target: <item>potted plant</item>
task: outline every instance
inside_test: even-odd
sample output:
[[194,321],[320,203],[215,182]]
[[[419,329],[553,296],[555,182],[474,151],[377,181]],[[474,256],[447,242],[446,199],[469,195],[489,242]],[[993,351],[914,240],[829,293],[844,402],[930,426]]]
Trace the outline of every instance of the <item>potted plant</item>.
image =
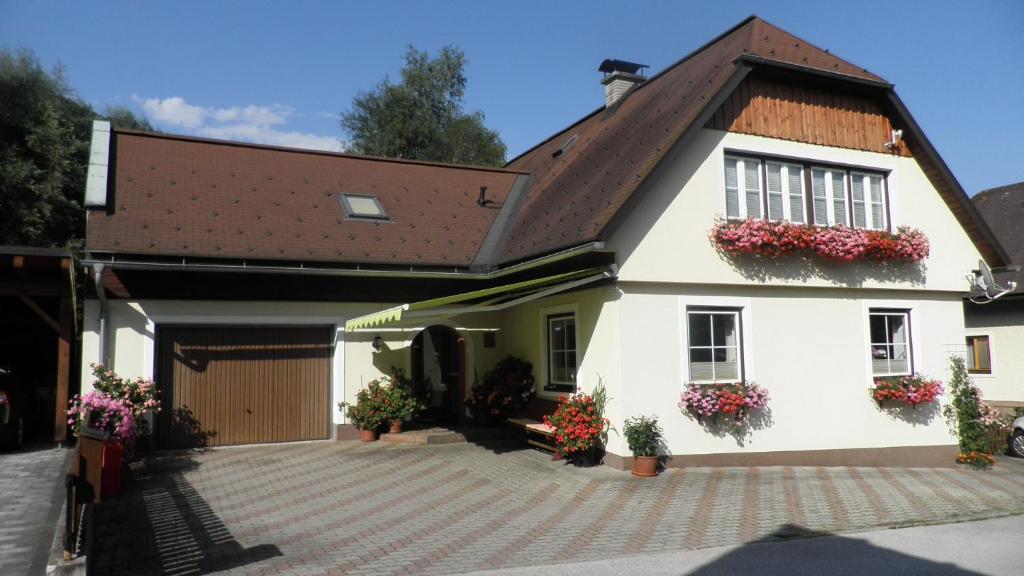
[[484,375],[483,381],[473,385],[465,404],[473,415],[475,422],[479,425],[491,425],[495,421],[520,411],[534,395],[534,379],[531,363],[509,355]]
[[403,422],[411,417],[423,407],[414,397],[410,386],[404,382],[399,372],[395,372],[390,378],[381,379],[384,390],[384,410],[387,416],[389,424],[389,433],[396,434],[402,432]]
[[592,466],[600,461],[600,452],[610,426],[603,414],[604,407],[607,399],[604,385],[599,383],[591,394],[579,393],[561,398],[553,415],[545,415],[543,419],[545,424],[553,428],[558,454],[578,466]]
[[391,419],[388,407],[388,389],[384,384],[382,379],[374,379],[368,383],[367,387],[357,393],[355,403],[343,402],[338,403],[339,409],[344,411],[346,416],[360,432],[360,439],[364,442],[371,442],[377,440],[381,428]]
[[652,477],[658,475],[658,450],[662,442],[663,431],[659,424],[656,416],[648,417],[641,415],[636,417],[627,418],[625,422],[623,432],[629,448],[634,456],[632,471],[633,476]]
[[131,407],[121,400],[99,391],[94,391],[81,396],[75,396],[70,402],[70,407],[67,412],[69,424],[76,436],[94,439],[102,443],[101,485],[100,489],[103,496],[117,495],[121,488],[121,473],[125,454],[131,454],[137,434],[137,428]]

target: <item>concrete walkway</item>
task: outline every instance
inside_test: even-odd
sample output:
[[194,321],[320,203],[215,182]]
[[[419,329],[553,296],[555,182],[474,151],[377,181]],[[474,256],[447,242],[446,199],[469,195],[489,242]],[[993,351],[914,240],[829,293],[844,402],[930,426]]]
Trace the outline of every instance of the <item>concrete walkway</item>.
[[67,458],[72,450],[56,448],[48,445],[28,447],[16,452],[0,452],[0,575],[41,575],[45,573],[55,532],[57,518],[64,500],[64,478],[67,468]]
[[131,491],[98,510],[95,559],[100,574],[204,574],[222,571],[233,574],[369,574],[446,573],[571,562],[734,545],[759,540],[776,540],[816,533],[845,533],[883,527],[942,523],[1024,513],[1024,467],[1013,462],[986,473],[957,469],[805,468],[772,467],[673,470],[653,479],[639,479],[608,468],[578,469],[550,460],[546,454],[499,443],[486,447],[469,444],[429,446],[319,442],[210,450],[204,453],[159,456],[134,466]]

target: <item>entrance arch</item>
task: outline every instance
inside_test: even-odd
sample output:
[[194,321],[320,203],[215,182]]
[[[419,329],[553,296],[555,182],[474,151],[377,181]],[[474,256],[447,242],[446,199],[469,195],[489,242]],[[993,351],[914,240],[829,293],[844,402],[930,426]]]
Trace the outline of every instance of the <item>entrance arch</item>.
[[412,342],[412,377],[416,393],[427,406],[421,415],[425,419],[443,423],[459,424],[464,418],[463,401],[465,397],[466,352],[466,339],[452,327],[436,323],[424,329],[415,336]]

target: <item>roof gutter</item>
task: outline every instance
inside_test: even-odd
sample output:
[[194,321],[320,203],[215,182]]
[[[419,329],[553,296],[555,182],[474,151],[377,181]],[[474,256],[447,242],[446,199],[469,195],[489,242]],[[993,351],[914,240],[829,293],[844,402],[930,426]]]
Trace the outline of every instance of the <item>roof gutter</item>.
[[84,266],[105,266],[111,269],[157,271],[178,271],[224,273],[282,274],[293,275],[357,277],[376,278],[451,279],[484,280],[496,279],[572,258],[587,253],[604,250],[605,242],[591,242],[542,257],[487,272],[465,271],[432,271],[411,269],[407,270],[389,270],[316,267],[304,266],[251,265],[243,262],[239,264],[190,263],[184,258],[179,262],[157,262],[141,260],[120,260],[112,253],[108,259],[91,257],[82,260]]

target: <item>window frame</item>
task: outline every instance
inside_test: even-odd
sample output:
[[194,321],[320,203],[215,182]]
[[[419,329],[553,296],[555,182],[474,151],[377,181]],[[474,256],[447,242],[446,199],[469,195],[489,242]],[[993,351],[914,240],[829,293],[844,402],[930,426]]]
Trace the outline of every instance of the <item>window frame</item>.
[[[802,169],[803,222],[793,222],[788,191],[787,179],[783,178],[784,220],[798,224],[817,225],[818,214],[814,206],[813,170],[825,170],[825,226],[835,226],[837,222],[854,228],[853,190],[852,181],[855,174],[860,175],[862,182],[871,182],[867,177],[878,177],[880,181],[882,226],[875,226],[871,214],[870,183],[864,190],[865,224],[864,230],[875,230],[892,231],[889,190],[891,170],[875,167],[824,161],[780,155],[756,153],[730,149],[725,149],[723,155],[722,173],[723,189],[727,194],[726,159],[737,161],[737,183],[742,184],[741,161],[755,161],[759,163],[759,176],[761,212],[760,218],[771,221],[768,205],[767,163],[797,166]],[[844,208],[845,212],[840,220],[835,214],[834,181],[831,173],[842,174]],[[727,220],[746,220],[746,204],[744,190],[741,186],[738,191],[739,199],[739,216],[729,216],[727,201],[725,213]]]
[[[683,356],[686,366],[686,383],[692,383],[702,385],[730,384],[745,381],[746,373],[745,367],[743,307],[729,306],[686,305],[683,310],[685,320],[683,328],[685,336],[685,345],[683,349]],[[736,329],[737,378],[720,379],[714,376],[715,369],[714,350],[731,348],[731,346],[714,346],[713,323],[712,321],[711,346],[694,346],[690,339],[691,316],[696,314],[712,315],[730,315],[734,317]],[[691,350],[696,349],[710,349],[712,353],[712,366],[713,380],[697,380],[693,378],[691,356]]]
[[[339,193],[339,200],[347,219],[380,222],[391,221],[383,207],[380,201],[376,196],[368,194],[352,193]],[[354,198],[367,199],[373,201],[381,215],[370,215],[355,211],[350,203],[349,198]]]
[[[992,348],[991,334],[969,334],[964,337],[966,346],[965,352],[970,352],[973,350],[972,354],[965,353],[965,362],[969,374],[984,375],[993,375]],[[987,348],[987,359],[988,369],[983,369],[977,368],[978,351],[976,345],[973,347],[968,342],[973,339],[985,339]],[[974,364],[974,369],[969,365],[972,360]]]
[[[867,340],[869,371],[872,378],[879,378],[903,376],[912,376],[915,372],[914,364],[915,358],[913,347],[912,310],[907,308],[870,307],[868,311]],[[890,369],[884,373],[875,373],[874,366],[873,348],[877,345],[889,347],[895,344],[891,342],[874,342],[871,333],[871,321],[873,316],[903,316],[906,335],[905,347],[907,356],[907,370],[903,372],[892,372],[891,367],[892,358],[887,358]],[[889,339],[889,331],[886,329],[886,338]]]
[[[554,310],[543,312],[543,334],[544,332],[543,347],[545,358],[545,381],[542,388],[545,392],[557,394],[575,393],[579,385],[579,343],[578,316],[575,309],[570,310]],[[573,374],[574,380],[570,382],[554,381],[553,376],[553,366],[554,352],[552,348],[552,322],[566,319],[572,319],[572,323],[574,339],[574,346],[571,350],[573,355]],[[570,349],[566,348],[558,351],[558,353],[567,353]]]

